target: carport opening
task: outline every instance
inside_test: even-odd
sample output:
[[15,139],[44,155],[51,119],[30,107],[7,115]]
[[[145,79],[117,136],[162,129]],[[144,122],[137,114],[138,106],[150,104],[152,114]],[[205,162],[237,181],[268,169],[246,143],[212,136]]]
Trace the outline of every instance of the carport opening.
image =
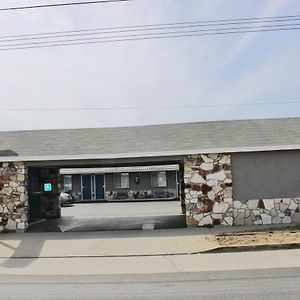
[[[186,226],[183,194],[183,168],[181,162],[173,163],[156,164],[105,166],[94,165],[90,166],[68,166],[29,168],[29,227],[27,231],[31,232],[38,231],[53,231],[60,232],[73,231],[139,229],[149,230],[154,229],[181,228]],[[50,190],[46,191],[47,185]]]

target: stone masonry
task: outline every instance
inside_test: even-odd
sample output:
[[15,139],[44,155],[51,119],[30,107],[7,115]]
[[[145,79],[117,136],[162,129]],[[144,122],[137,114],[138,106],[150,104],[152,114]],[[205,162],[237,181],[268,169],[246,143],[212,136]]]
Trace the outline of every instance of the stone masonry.
[[201,226],[224,225],[233,225],[233,209],[232,186],[231,159],[229,154],[215,154],[190,155],[185,157],[184,166],[185,197],[187,225],[190,226]]
[[234,208],[233,212],[234,216],[234,225],[254,225],[277,224],[300,223],[300,198],[278,198],[274,199],[266,199],[248,200],[245,204],[240,201],[234,201]]
[[26,179],[27,175],[25,166],[23,162],[0,162],[0,231],[5,230],[26,230],[28,223],[27,217],[28,203],[28,199],[26,185]]

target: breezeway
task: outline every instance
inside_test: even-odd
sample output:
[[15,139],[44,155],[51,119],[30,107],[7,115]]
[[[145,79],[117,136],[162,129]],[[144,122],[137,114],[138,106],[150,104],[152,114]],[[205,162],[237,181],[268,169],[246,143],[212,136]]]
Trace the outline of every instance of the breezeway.
[[53,219],[44,219],[37,222],[34,222],[29,225],[28,232],[53,232],[84,231],[123,230],[143,230],[181,228],[186,227],[185,216],[181,210],[181,205],[180,201],[147,201],[143,202],[132,202],[96,203],[77,203],[62,207],[62,217]]
[[87,218],[91,217],[95,218],[120,217],[152,216],[175,215],[181,215],[181,207],[179,201],[152,201],[146,202],[123,202],[95,203],[77,203],[69,205],[62,207],[62,217],[82,217]]

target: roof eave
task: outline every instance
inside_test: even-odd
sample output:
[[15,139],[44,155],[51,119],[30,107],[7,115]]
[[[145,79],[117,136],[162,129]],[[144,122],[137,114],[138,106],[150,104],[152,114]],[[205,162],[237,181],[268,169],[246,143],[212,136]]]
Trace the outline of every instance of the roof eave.
[[266,146],[244,147],[235,147],[213,148],[207,148],[187,150],[168,151],[152,152],[143,152],[127,153],[105,154],[95,154],[73,155],[64,155],[42,156],[20,156],[0,157],[0,161],[3,162],[24,161],[25,162],[44,161],[81,160],[99,159],[103,160],[108,159],[138,158],[157,157],[180,156],[195,154],[214,153],[227,153],[250,152],[279,151],[288,150],[300,150],[300,144],[295,145],[282,145]]

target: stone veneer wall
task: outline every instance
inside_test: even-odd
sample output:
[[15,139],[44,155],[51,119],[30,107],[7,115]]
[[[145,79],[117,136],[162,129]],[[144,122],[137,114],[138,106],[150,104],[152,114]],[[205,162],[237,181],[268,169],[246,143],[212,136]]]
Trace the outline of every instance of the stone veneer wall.
[[26,185],[26,170],[25,166],[23,162],[0,162],[0,231],[5,230],[23,230],[27,228],[28,222],[27,218],[28,200]]
[[234,208],[233,212],[234,216],[234,225],[251,225],[274,224],[281,224],[296,223],[300,223],[300,198],[278,198],[274,199],[268,199],[248,200],[245,204],[240,201],[234,201]]
[[232,182],[231,161],[230,154],[201,154],[197,155],[190,155],[185,157],[184,164],[185,201],[186,205],[186,211],[187,225],[190,226],[228,225],[233,225],[233,210],[232,187]]

